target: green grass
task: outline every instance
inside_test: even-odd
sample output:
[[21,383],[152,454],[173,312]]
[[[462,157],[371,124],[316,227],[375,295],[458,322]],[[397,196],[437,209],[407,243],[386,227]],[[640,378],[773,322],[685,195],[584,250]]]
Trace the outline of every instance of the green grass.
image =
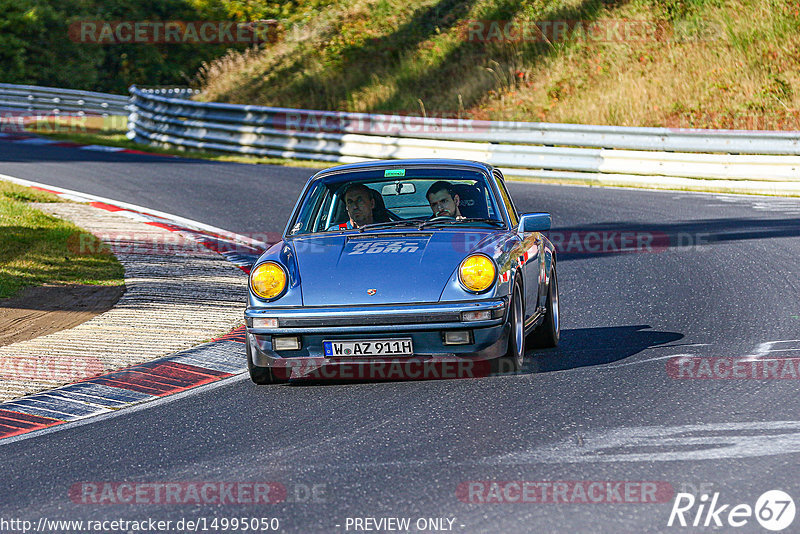
[[0,180],[0,274],[0,298],[9,298],[27,286],[51,284],[123,285],[123,268],[113,255],[107,253],[81,254],[77,242],[86,245],[86,250],[102,250],[97,239],[70,223],[48,215],[29,206],[27,202],[60,202],[56,196]]

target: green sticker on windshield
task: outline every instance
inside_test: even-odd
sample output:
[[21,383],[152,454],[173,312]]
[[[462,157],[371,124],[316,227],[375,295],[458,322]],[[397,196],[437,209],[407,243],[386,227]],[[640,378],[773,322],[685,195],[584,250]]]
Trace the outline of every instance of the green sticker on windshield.
[[384,175],[386,177],[396,177],[401,176],[399,177],[405,176],[405,169],[386,169]]

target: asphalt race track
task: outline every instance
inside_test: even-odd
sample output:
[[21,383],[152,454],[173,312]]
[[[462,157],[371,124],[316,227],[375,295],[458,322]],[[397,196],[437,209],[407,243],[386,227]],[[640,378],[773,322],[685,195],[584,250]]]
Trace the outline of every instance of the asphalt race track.
[[[563,342],[558,350],[528,354],[523,374],[475,379],[259,386],[237,378],[183,397],[1,446],[3,482],[0,494],[2,518],[83,520],[126,519],[187,520],[238,517],[279,518],[281,532],[354,532],[354,518],[407,518],[432,532],[433,518],[445,518],[440,527],[458,532],[706,532],[704,512],[697,527],[667,526],[677,492],[718,494],[718,503],[731,505],[719,516],[724,531],[765,532],[754,516],[734,530],[727,514],[738,503],[754,506],[760,494],[777,488],[800,498],[800,382],[780,362],[783,379],[721,378],[722,371],[702,379],[676,379],[673,357],[749,357],[753,360],[800,356],[800,199],[714,195],[511,183],[510,187],[519,211],[550,211],[554,221],[553,238],[558,240]],[[133,203],[243,233],[281,232],[298,193],[313,170],[107,153],[0,141],[0,173]],[[276,504],[85,504],[69,492],[75,484],[192,482],[197,481],[282,483],[287,496]],[[546,482],[566,481],[572,497],[554,502],[510,502],[519,491],[491,496],[492,480],[508,491],[509,481]],[[622,502],[608,489],[600,503],[574,497],[573,489],[592,480],[618,488],[658,487],[657,502]],[[800,531],[800,518],[785,532]],[[685,514],[690,526],[698,507]]]

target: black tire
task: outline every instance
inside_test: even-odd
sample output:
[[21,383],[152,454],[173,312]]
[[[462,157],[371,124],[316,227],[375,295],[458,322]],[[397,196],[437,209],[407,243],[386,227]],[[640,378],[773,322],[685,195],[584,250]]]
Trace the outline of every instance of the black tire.
[[521,287],[518,283],[515,283],[509,313],[509,325],[511,325],[509,336],[507,352],[504,356],[492,360],[492,371],[496,373],[515,373],[520,371],[524,362],[525,348],[524,321],[524,310]]
[[247,364],[251,380],[256,384],[260,385],[264,385],[282,383],[287,381],[276,378],[271,368],[255,366],[253,362],[249,340],[247,338],[246,343]]
[[546,310],[544,320],[530,335],[528,341],[529,346],[536,348],[553,348],[558,345],[560,338],[560,312],[558,292],[558,285],[555,264],[552,269],[551,277],[551,281],[548,288],[548,293],[546,303]]

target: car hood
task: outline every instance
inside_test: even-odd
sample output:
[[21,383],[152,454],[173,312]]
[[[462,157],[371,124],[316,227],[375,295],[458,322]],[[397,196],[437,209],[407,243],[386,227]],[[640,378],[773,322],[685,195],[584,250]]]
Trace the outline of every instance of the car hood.
[[293,243],[300,273],[303,306],[390,304],[416,302],[435,302],[439,300],[445,286],[462,260],[488,233],[479,231],[469,232],[433,231],[429,233],[355,234],[296,238]]

